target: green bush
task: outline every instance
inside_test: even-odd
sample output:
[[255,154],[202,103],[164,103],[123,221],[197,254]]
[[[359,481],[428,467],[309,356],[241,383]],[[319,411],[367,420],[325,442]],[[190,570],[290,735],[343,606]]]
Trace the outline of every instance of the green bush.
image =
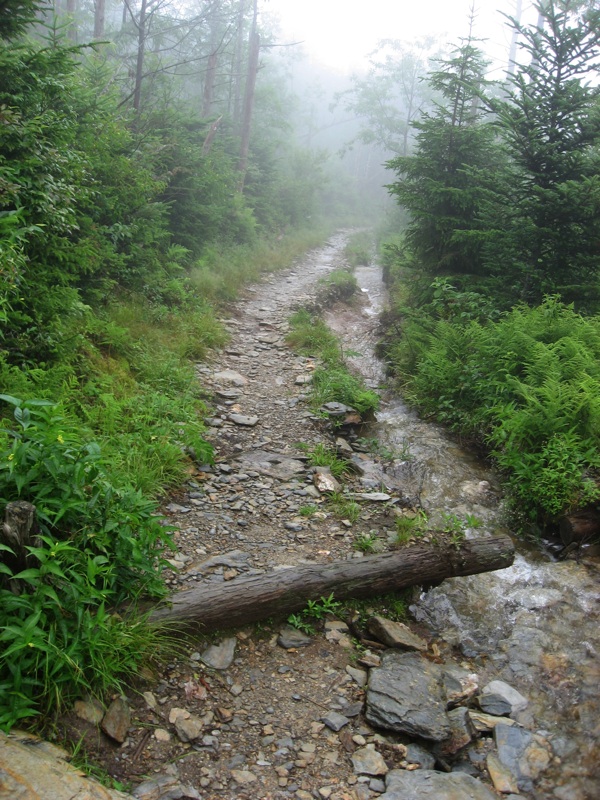
[[412,318],[404,327],[404,337],[389,349],[393,365],[404,381],[407,398],[427,414],[487,446],[505,475],[513,497],[529,519],[547,522],[599,498],[597,471],[600,467],[600,316],[585,318],[552,296],[536,308],[519,306],[495,322],[462,321],[455,319]]
[[0,434],[0,513],[11,500],[25,500],[35,505],[40,534],[27,550],[25,566],[14,561],[18,554],[2,544],[5,557],[0,565],[0,687],[0,725],[6,729],[23,717],[60,708],[66,700],[84,692],[117,687],[121,675],[132,672],[155,651],[159,637],[143,618],[127,622],[109,610],[119,603],[139,599],[142,595],[163,596],[166,590],[161,577],[165,548],[172,546],[169,530],[163,526],[155,504],[130,487],[117,487],[109,477],[98,445],[88,439],[85,431],[47,400],[24,401],[2,394],[0,398],[14,407],[15,426],[5,425]]

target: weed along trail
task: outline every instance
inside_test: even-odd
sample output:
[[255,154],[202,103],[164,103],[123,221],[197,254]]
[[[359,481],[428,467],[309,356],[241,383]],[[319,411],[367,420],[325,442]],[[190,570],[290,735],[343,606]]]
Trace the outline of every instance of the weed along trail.
[[[184,617],[196,634],[158,675],[148,669],[137,686],[115,702],[110,726],[94,724],[94,704],[83,702],[62,720],[63,731],[139,799],[188,798],[256,800],[409,800],[416,798],[491,800],[496,797],[577,800],[599,796],[594,775],[598,721],[595,563],[556,563],[532,552],[514,553],[502,523],[500,490],[493,475],[435,427],[419,420],[383,389],[383,370],[373,354],[384,293],[377,267],[357,268],[358,289],[347,303],[336,299],[350,294],[344,249],[349,236],[342,231],[287,271],[254,286],[228,314],[229,343],[209,364],[198,364],[199,380],[212,399],[209,435],[216,452],[215,464],[196,464],[187,482],[164,507],[176,543],[167,577],[174,601],[158,617]],[[388,590],[403,570],[409,575],[401,592]],[[372,599],[374,587],[385,587],[386,595]],[[345,369],[344,361],[363,377],[360,381]],[[201,625],[210,605],[210,629]],[[422,595],[418,584],[437,585]],[[376,390],[383,396],[375,417]]]

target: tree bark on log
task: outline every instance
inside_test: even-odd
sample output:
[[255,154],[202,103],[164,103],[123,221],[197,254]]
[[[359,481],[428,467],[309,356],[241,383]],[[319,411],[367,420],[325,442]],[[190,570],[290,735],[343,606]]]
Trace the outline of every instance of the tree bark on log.
[[383,554],[357,559],[285,569],[265,574],[236,579],[227,583],[202,585],[179,592],[169,599],[169,605],[160,607],[151,614],[151,621],[182,622],[187,627],[199,627],[204,630],[245,625],[274,615],[283,616],[303,609],[309,601],[333,594],[337,600],[371,597],[418,585],[427,586],[437,585],[448,577],[463,576],[510,567],[514,559],[514,546],[509,536],[497,535],[492,537],[466,540],[458,546],[451,544],[432,545],[418,544]]
[[582,544],[600,533],[600,514],[594,510],[574,512],[574,513],[561,519],[559,525],[559,530],[561,538],[565,546],[573,544]]

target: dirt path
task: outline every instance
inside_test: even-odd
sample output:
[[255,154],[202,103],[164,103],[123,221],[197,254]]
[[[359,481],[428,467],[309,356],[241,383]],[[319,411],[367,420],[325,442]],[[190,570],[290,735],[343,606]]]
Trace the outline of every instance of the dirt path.
[[[170,664],[165,674],[140,680],[139,693],[127,697],[133,716],[126,741],[118,747],[72,716],[70,736],[85,732],[92,756],[99,758],[110,775],[134,787],[146,778],[157,779],[142,797],[251,798],[255,800],[320,797],[335,800],[365,800],[384,791],[380,780],[355,774],[350,754],[365,743],[381,741],[393,756],[389,738],[376,735],[360,716],[366,672],[343,624],[330,622],[316,634],[282,646],[278,642],[281,620],[225,636],[225,662],[232,661],[225,669],[213,669],[201,660],[208,642],[199,640],[187,656]],[[305,505],[322,503],[305,468],[294,474],[301,453],[296,443],[331,442],[331,437],[303,402],[312,362],[293,354],[283,341],[290,311],[313,299],[318,278],[342,263],[343,234],[338,234],[324,247],[303,258],[301,266],[274,277],[250,291],[230,312],[230,343],[211,365],[197,366],[202,385],[212,392],[216,404],[210,435],[217,452],[217,467],[195,474],[165,511],[176,528],[175,539],[178,548],[168,580],[174,590],[199,580],[219,581],[299,563],[361,557],[353,547],[357,532],[368,531],[376,519],[379,531],[389,523],[376,507],[365,509],[360,521],[350,528],[327,509],[308,520],[297,512]],[[351,720],[338,733],[336,712]],[[281,454],[278,462],[267,462],[268,454]]]

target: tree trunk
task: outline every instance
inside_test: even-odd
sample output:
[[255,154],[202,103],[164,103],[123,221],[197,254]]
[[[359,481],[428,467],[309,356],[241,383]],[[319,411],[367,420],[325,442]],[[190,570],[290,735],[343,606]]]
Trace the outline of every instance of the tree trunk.
[[146,24],[147,0],[142,0],[138,24],[138,47],[136,65],[135,82],[133,102],[133,107],[136,112],[139,111],[141,102],[141,90],[142,84],[145,52],[146,32]]
[[181,621],[191,627],[200,627],[204,630],[245,625],[273,615],[286,615],[303,609],[309,601],[333,594],[336,599],[371,597],[417,585],[428,586],[440,584],[445,578],[479,573],[509,567],[514,561],[514,545],[508,536],[497,536],[463,541],[458,548],[450,544],[437,545],[415,545],[384,554],[357,559],[285,569],[267,574],[237,579],[223,584],[198,586],[178,593],[169,599],[170,606],[159,608],[152,613],[152,621]]
[[[7,503],[5,510],[5,521],[0,527],[0,543],[7,545],[12,552],[0,550],[0,561],[6,564],[11,570],[12,574],[17,574],[32,564],[33,558],[27,549],[28,546],[39,546],[38,529],[35,505],[25,501],[14,501]],[[0,585],[4,579],[9,589],[17,594],[21,591],[21,582],[5,576],[0,575]]]
[[560,536],[565,546],[573,544],[582,544],[600,534],[600,514],[596,511],[591,510],[587,511],[577,512],[561,519],[559,525]]
[[[515,73],[516,67],[516,56],[519,32],[517,27],[513,27],[512,31],[507,71],[506,76],[508,78],[512,77]],[[521,23],[522,11],[522,0],[516,0],[515,14],[514,18],[518,25]]]
[[209,117],[212,111],[214,96],[214,89],[216,80],[218,57],[218,51],[216,50],[210,54],[205,78],[203,97],[202,115],[203,119]]
[[95,40],[102,39],[105,33],[105,6],[106,0],[95,0],[94,19],[94,32],[93,37]]
[[257,29],[257,19],[258,15],[257,0],[254,1],[253,19],[249,42],[248,71],[247,76],[242,120],[239,168],[240,177],[239,184],[239,191],[243,190],[247,167],[254,102],[256,79],[258,70],[260,47],[260,36]]

